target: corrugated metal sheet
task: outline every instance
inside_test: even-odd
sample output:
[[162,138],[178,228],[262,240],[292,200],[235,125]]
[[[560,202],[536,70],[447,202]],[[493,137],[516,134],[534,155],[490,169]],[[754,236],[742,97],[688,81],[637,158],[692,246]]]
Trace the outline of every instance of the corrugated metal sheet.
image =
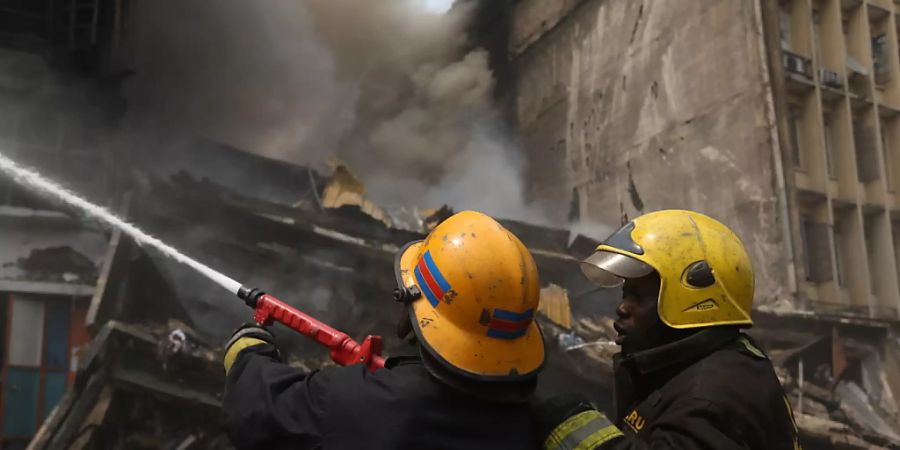
[[333,172],[326,185],[321,200],[321,206],[326,209],[334,209],[346,206],[356,206],[365,214],[383,223],[390,228],[424,233],[428,231],[425,223],[426,219],[439,212],[442,208],[420,210],[414,207],[393,207],[387,208],[376,204],[368,199],[365,194],[365,186],[345,164],[333,158],[329,163],[332,168]]
[[552,322],[566,329],[571,329],[572,323],[572,318],[567,290],[555,284],[551,284],[541,290],[539,312]]

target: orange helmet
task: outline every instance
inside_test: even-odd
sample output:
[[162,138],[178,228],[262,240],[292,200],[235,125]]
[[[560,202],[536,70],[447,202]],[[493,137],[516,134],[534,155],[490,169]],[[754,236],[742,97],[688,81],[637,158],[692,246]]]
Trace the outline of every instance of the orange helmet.
[[517,380],[535,376],[544,363],[544,349],[542,335],[534,319],[540,296],[538,273],[532,256],[518,238],[489,216],[474,211],[463,211],[452,216],[437,226],[424,240],[407,244],[397,255],[396,266],[397,279],[408,305],[413,328],[424,349],[442,365],[463,376],[483,380]]

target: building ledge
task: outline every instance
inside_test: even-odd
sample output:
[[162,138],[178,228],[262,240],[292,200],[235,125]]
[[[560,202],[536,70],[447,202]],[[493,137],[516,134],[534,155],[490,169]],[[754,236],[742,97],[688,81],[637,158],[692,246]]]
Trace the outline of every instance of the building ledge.
[[76,284],[71,284],[55,282],[48,282],[17,280],[0,280],[0,291],[21,293],[44,294],[83,297],[89,297],[93,295],[95,288],[93,285]]
[[879,103],[878,108],[879,108],[879,112],[882,117],[888,118],[892,118],[900,115],[900,109],[890,105],[883,103]]
[[757,309],[755,313],[773,316],[780,318],[806,320],[817,322],[852,325],[882,328],[891,328],[900,325],[900,317],[895,318],[881,317],[869,317],[858,315],[843,314],[809,310],[791,310]]
[[22,207],[4,205],[0,205],[0,217],[17,218],[33,218],[46,219],[71,220],[71,217],[64,213],[58,211],[46,210],[40,210]]

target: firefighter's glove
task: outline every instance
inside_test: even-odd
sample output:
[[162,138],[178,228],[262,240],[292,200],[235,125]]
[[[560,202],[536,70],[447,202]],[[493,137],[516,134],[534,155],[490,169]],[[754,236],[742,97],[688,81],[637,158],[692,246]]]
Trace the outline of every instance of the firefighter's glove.
[[225,347],[225,354],[223,363],[226,375],[234,364],[239,354],[244,350],[248,348],[262,346],[268,346],[272,348],[273,352],[277,355],[278,351],[275,343],[274,336],[265,328],[253,323],[247,323],[238,328],[227,343]]
[[608,420],[604,414],[596,409],[594,405],[575,394],[563,394],[532,403],[532,411],[537,427],[538,436],[542,443],[542,448],[546,450],[581,449],[594,449],[623,436],[622,432]]

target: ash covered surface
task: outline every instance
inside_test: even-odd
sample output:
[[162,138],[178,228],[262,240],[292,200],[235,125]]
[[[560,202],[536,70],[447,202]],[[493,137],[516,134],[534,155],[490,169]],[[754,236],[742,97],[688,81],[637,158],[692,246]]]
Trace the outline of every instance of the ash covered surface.
[[46,281],[71,282],[75,281],[93,284],[97,277],[97,268],[91,259],[68,246],[60,246],[32,250],[28,256],[17,261],[18,267],[25,272],[25,278],[33,280]]

